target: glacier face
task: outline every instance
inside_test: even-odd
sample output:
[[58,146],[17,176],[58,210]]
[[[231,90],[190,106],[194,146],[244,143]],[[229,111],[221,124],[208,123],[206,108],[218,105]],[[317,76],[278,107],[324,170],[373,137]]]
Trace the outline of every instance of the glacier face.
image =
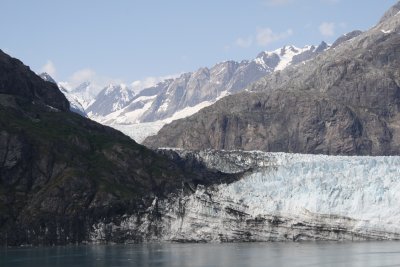
[[92,241],[105,240],[105,236],[111,236],[116,233],[120,234],[134,233],[135,240],[193,241],[200,242],[251,241],[324,240],[400,239],[400,228],[398,224],[400,217],[400,157],[351,157],[234,151],[193,151],[175,150],[183,158],[195,158],[209,167],[226,172],[243,173],[242,178],[230,184],[216,184],[210,187],[198,186],[192,194],[172,195],[162,200],[156,199],[144,215],[125,216],[118,224],[101,222],[93,226]]

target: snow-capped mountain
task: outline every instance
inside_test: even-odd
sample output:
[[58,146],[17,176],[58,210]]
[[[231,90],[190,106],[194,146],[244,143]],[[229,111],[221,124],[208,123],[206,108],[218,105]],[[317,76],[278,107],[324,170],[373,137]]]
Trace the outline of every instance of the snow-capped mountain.
[[55,84],[56,84],[61,91],[70,103],[70,110],[81,115],[85,117],[87,116],[85,110],[76,95],[73,94],[65,88],[62,84],[63,83],[58,83],[47,73],[45,72],[38,75],[44,80]]
[[92,103],[87,107],[86,112],[91,118],[102,117],[119,110],[125,107],[132,100],[134,96],[134,92],[127,87],[127,86],[123,84],[115,85],[111,84],[106,87],[97,95]]
[[290,65],[294,65],[303,62],[312,58],[317,54],[322,52],[329,48],[329,45],[323,42],[317,47],[313,46],[306,46],[303,48],[298,48],[294,46],[284,46],[284,47],[271,52],[265,51],[260,53],[255,60],[256,62],[260,64],[266,69],[270,69],[271,72],[285,69],[287,67]]
[[178,78],[167,80],[143,91],[146,93],[136,95],[126,107],[111,113],[93,117],[97,121],[118,129],[140,142],[147,136],[155,134],[163,125],[172,121],[192,115],[201,109],[214,103],[225,96],[243,91],[250,84],[271,72],[283,70],[288,66],[300,63],[310,59],[329,48],[330,47],[324,41],[318,46],[307,46],[300,48],[293,46],[286,46],[271,52],[262,52],[254,60],[244,60],[240,62],[228,61],[221,62],[210,68],[201,68],[194,72],[184,73]]
[[[186,108],[192,108],[198,105],[202,106],[213,103],[217,100],[227,95],[241,91],[249,84],[272,72],[283,69],[290,65],[296,56],[303,56],[302,61],[312,58],[319,50],[313,46],[307,46],[301,49],[293,46],[287,46],[272,52],[262,52],[253,60],[249,61],[245,60],[240,62],[230,61],[221,62],[210,68],[202,68],[192,73],[186,73],[171,82],[156,98],[149,110],[144,113],[140,122],[151,122],[170,118]],[[320,44],[326,49],[326,43]],[[296,63],[301,62],[298,59]]]

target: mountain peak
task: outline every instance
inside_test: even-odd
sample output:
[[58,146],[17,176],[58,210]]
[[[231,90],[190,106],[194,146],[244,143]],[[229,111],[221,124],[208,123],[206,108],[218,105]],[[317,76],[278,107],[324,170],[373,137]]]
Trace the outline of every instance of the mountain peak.
[[[126,84],[120,83],[122,84],[110,84],[103,89],[104,90],[104,94],[106,95],[110,94],[114,92],[118,92],[122,93],[125,92],[130,91]],[[132,92],[133,94],[133,91]]]
[[395,16],[400,13],[400,1],[399,1],[394,5],[387,11],[386,12],[383,16],[379,22],[380,23],[384,22],[385,21],[394,16]]
[[316,48],[315,52],[317,52],[317,53],[325,51],[328,47],[329,49],[329,45],[324,41],[323,40],[317,48]]
[[299,48],[296,47],[292,45],[286,45],[282,47],[280,51],[280,56],[283,56],[289,52],[296,53],[300,52],[299,51]]
[[55,80],[46,72],[44,72],[38,75],[45,81],[51,82],[52,83],[57,84]]

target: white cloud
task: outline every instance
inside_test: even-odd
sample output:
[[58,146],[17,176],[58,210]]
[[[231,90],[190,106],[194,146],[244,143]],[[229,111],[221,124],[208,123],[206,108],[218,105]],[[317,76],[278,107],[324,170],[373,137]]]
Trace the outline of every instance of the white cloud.
[[64,87],[69,88],[75,88],[84,82],[90,82],[94,92],[97,93],[101,90],[106,86],[110,84],[120,84],[124,82],[120,79],[118,79],[100,75],[96,73],[93,69],[87,68],[76,71],[72,74],[64,85]]
[[56,74],[56,68],[54,64],[51,60],[48,60],[44,66],[40,69],[40,72],[45,72],[47,73],[54,78],[55,78]]
[[[90,82],[92,90],[96,94],[110,84],[126,84],[123,80],[100,75],[90,68],[84,68],[73,73],[66,82],[60,82],[61,85],[68,90],[72,90],[81,84],[85,82]],[[171,79],[179,77],[182,73],[168,75],[156,77],[147,77],[142,80],[137,80],[131,83],[130,83],[129,87],[136,93],[137,93],[146,88],[152,87],[161,82],[167,79]]]
[[137,80],[131,83],[131,86],[134,92],[137,93],[146,88],[148,88],[157,85],[158,83],[163,81],[167,79],[171,79],[179,77],[182,73],[178,73],[180,74],[175,74],[163,76],[155,77],[147,77],[142,80]]
[[[255,37],[251,35],[245,38],[241,37],[237,38],[235,42],[234,41],[234,46],[242,48],[246,48],[251,46],[255,44],[259,46],[265,46],[271,43],[287,38],[293,34],[293,30],[292,29],[288,29],[288,30],[284,32],[278,33],[273,32],[272,29],[268,28],[257,28],[256,30]],[[230,48],[230,46],[226,46],[226,50]]]
[[73,73],[69,79],[69,83],[73,86],[76,86],[84,82],[93,80],[96,76],[96,72],[93,70],[89,68],[85,68],[85,69],[80,70]]
[[265,46],[269,44],[286,38],[292,35],[293,34],[293,30],[292,29],[288,29],[287,31],[280,33],[275,33],[269,28],[258,28],[257,30],[256,41],[259,46]]
[[246,38],[237,38],[237,40],[235,42],[236,45],[243,48],[250,47],[253,43],[253,38],[250,36]]
[[319,26],[319,30],[321,34],[325,37],[330,37],[335,35],[335,23],[329,22],[324,22]]

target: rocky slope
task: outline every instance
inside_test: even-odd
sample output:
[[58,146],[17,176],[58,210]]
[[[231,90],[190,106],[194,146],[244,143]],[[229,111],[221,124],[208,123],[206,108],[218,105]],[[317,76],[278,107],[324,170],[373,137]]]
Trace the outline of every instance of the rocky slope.
[[[152,204],[155,197],[162,199],[173,192],[190,193],[198,184],[207,185],[233,180],[239,177],[208,170],[202,165],[192,162],[175,161],[151,151],[133,141],[128,137],[113,129],[102,125],[69,111],[69,103],[54,83],[44,81],[32,72],[18,60],[12,58],[0,51],[0,245],[43,244],[65,244],[82,242],[91,239],[89,235],[93,224],[104,221],[118,223],[123,215],[141,216]],[[145,238],[133,232],[121,238],[139,241]]]
[[343,42],[334,48],[301,65],[288,68],[283,71],[268,75],[247,88],[248,92],[226,97],[210,107],[204,109],[194,116],[165,125],[156,136],[147,138],[144,144],[153,147],[179,147],[191,149],[213,148],[218,149],[236,149],[312,153],[359,155],[391,155],[400,153],[400,73],[398,68],[400,61],[400,16],[395,12],[389,12],[378,25],[352,39]]

